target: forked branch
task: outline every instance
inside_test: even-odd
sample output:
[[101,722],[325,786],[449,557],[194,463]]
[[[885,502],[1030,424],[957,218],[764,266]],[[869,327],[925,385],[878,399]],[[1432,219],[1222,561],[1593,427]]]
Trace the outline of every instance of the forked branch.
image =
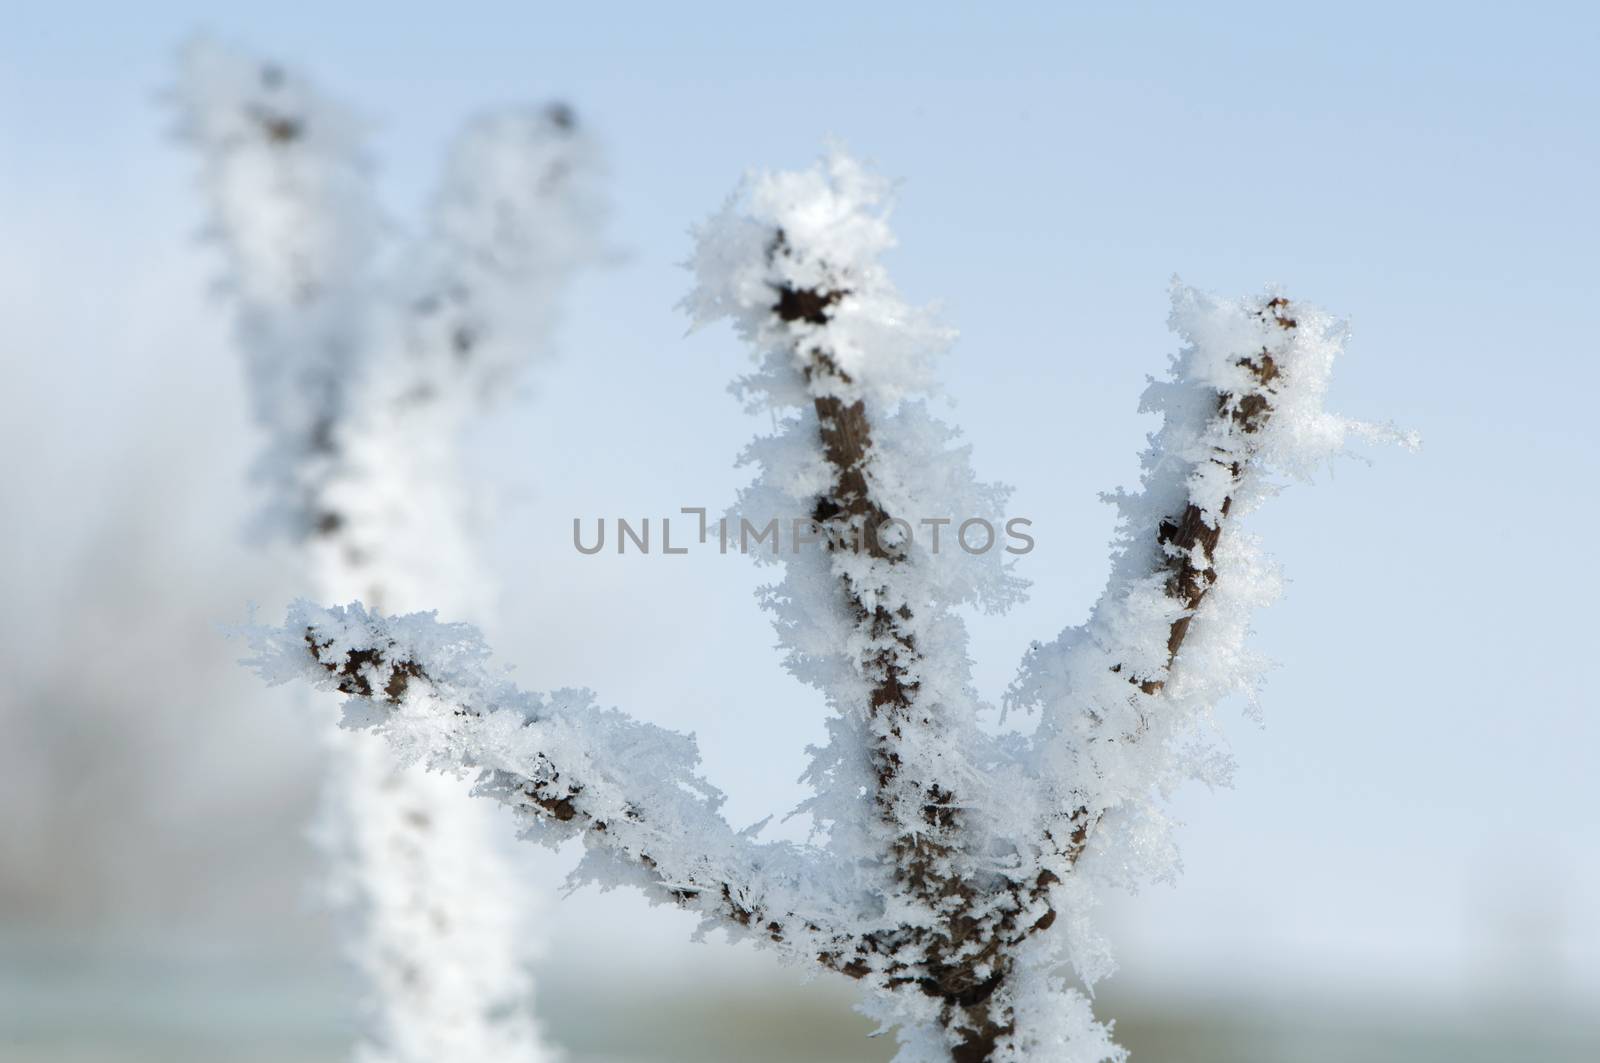
[[898,296],[878,258],[893,243],[885,219],[886,187],[844,156],[807,172],[760,175],[700,234],[690,309],[700,321],[730,316],[761,362],[740,387],[753,407],[771,409],[779,427],[744,455],[760,471],[739,502],[742,516],[810,522],[814,548],[783,552],[784,579],[765,591],[789,668],[827,699],[829,742],[812,752],[810,813],[821,840],[807,847],[759,842],[726,826],[688,740],[595,708],[588,694],[525,695],[487,673],[475,634],[419,616],[394,618],[301,606],[283,630],[258,636],[259,664],[272,679],[308,676],[351,695],[350,722],[383,730],[407,756],[480,775],[480,788],[517,808],[537,837],[584,836],[590,855],[581,876],[632,883],[719,926],[861,982],[868,1013],[899,1029],[902,1063],[1122,1060],[1123,1055],[1060,971],[1067,964],[1091,985],[1108,967],[1085,916],[1099,888],[1170,869],[1160,795],[1184,777],[1215,777],[1217,757],[1203,752],[1210,709],[1221,696],[1253,689],[1257,671],[1242,649],[1249,611],[1272,597],[1273,581],[1236,519],[1273,491],[1272,474],[1301,474],[1338,450],[1348,425],[1320,407],[1342,332],[1327,315],[1276,295],[1234,303],[1175,288],[1173,326],[1187,341],[1168,380],[1150,386],[1145,405],[1165,417],[1145,456],[1141,491],[1116,497],[1122,514],[1113,574],[1088,623],[1031,650],[1008,700],[1041,715],[1036,734],[998,737],[980,726],[959,609],[1006,607],[1020,591],[1003,558],[947,549],[913,533],[928,520],[997,519],[1004,492],[975,480],[967,453],[915,397],[932,385],[931,363],[951,335]]

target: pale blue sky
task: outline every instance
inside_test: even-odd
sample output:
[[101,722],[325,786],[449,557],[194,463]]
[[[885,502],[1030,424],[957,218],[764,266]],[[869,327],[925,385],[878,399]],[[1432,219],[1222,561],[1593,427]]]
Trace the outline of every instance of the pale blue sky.
[[[1398,979],[1455,993],[1464,981],[1522,979],[1522,963],[1575,992],[1600,993],[1600,873],[1590,538],[1600,522],[1595,323],[1600,172],[1600,17],[1590,5],[1338,4],[1010,6],[1003,16],[972,5],[623,5],[177,4],[12,6],[0,42],[0,295],[14,343],[0,345],[11,393],[4,489],[37,517],[42,555],[96,526],[100,485],[133,425],[209,400],[207,448],[243,452],[243,411],[219,308],[202,300],[215,261],[189,241],[199,220],[190,161],[168,142],[156,98],[179,40],[197,26],[298,63],[373,116],[386,195],[402,221],[426,193],[440,150],[463,117],[485,105],[560,95],[591,123],[613,159],[619,265],[581,285],[566,321],[560,362],[539,374],[533,399],[498,418],[476,448],[489,474],[521,500],[505,514],[494,552],[507,581],[503,647],[535,685],[584,684],[637,713],[698,731],[737,819],[753,820],[795,797],[802,743],[819,733],[815,699],[775,669],[769,633],[747,593],[758,574],[729,560],[574,558],[570,517],[723,505],[745,477],[728,465],[754,428],[722,390],[744,357],[725,330],[684,337],[686,229],[720,202],[744,167],[802,165],[832,136],[904,181],[892,269],[911,298],[942,301],[962,335],[945,377],[982,474],[1017,485],[1011,509],[1036,521],[1033,600],[1009,617],[974,622],[979,679],[997,695],[1026,644],[1080,619],[1103,580],[1110,515],[1094,494],[1132,479],[1145,421],[1134,410],[1144,376],[1163,368],[1168,277],[1235,294],[1270,281],[1351,317],[1355,335],[1333,391],[1338,409],[1420,430],[1422,453],[1376,452],[1271,505],[1254,524],[1291,577],[1288,600],[1259,619],[1259,645],[1283,664],[1265,690],[1266,730],[1234,726],[1240,769],[1234,793],[1181,795],[1187,875],[1112,912],[1129,977],[1222,969],[1245,981]],[[235,532],[248,500],[239,492],[216,535]],[[16,596],[48,602],[48,584],[18,578]]]

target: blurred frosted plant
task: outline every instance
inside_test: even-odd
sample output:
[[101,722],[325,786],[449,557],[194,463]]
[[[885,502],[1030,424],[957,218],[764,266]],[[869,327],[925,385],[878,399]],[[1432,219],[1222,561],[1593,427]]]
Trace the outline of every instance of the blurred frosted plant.
[[698,235],[695,288],[685,304],[698,323],[730,317],[759,363],[739,387],[752,407],[771,409],[779,427],[745,453],[758,474],[736,509],[757,524],[770,515],[814,524],[814,548],[782,551],[783,579],[763,592],[791,672],[820,691],[830,710],[828,744],[811,752],[808,844],[762,841],[722,820],[719,793],[697,774],[693,741],[597,707],[588,692],[524,693],[501,676],[472,628],[367,608],[295,605],[284,628],[256,632],[256,665],[271,682],[304,677],[347,694],[346,724],[383,733],[404,759],[467,775],[519,814],[530,836],[551,845],[581,834],[588,848],[578,879],[634,886],[729,933],[862,983],[865,1011],[899,1033],[901,1063],[1124,1059],[1083,992],[1112,969],[1089,915],[1104,890],[1175,872],[1176,857],[1161,798],[1184,777],[1224,781],[1228,759],[1215,745],[1209,714],[1220,697],[1255,691],[1261,664],[1243,648],[1250,612],[1276,595],[1277,577],[1238,522],[1288,477],[1302,478],[1339,451],[1355,425],[1323,410],[1322,399],[1345,332],[1327,313],[1274,292],[1233,301],[1174,286],[1171,325],[1184,342],[1165,381],[1151,384],[1143,405],[1164,418],[1144,457],[1140,490],[1115,498],[1121,513],[1110,582],[1086,623],[1030,650],[1005,701],[1038,721],[1032,733],[994,735],[977,722],[987,707],[973,690],[962,608],[1005,609],[1022,591],[999,551],[936,550],[931,536],[907,536],[894,524],[939,514],[996,519],[1005,492],[975,479],[967,450],[921,401],[952,333],[898,295],[879,258],[892,245],[885,183],[838,154],[806,172],[755,175]]
[[[400,240],[381,218],[369,180],[362,123],[296,72],[201,38],[184,50],[177,98],[183,136],[202,157],[213,234],[224,249],[258,421],[268,437],[258,472],[267,484],[266,526],[303,546],[310,584],[321,598],[360,598],[389,610],[435,606],[481,618],[489,600],[474,555],[458,451],[462,430],[546,342],[550,323],[569,277],[596,255],[602,210],[597,151],[564,105],[490,113],[470,123],[453,146],[425,225],[416,237]],[[369,1021],[357,1057],[375,1063],[474,1063],[544,1059],[531,1014],[524,920],[528,902],[497,851],[490,806],[469,800],[461,782],[399,764],[379,740],[329,728],[333,750],[320,835],[334,858],[333,891],[352,915],[350,953],[369,981]]]

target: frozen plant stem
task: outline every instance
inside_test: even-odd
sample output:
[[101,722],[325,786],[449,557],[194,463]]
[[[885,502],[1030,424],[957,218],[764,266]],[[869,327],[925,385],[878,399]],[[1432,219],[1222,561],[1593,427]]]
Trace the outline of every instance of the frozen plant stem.
[[[843,605],[863,639],[858,667],[869,684],[867,707],[872,741],[869,754],[876,780],[875,801],[893,838],[887,858],[906,900],[920,908],[927,924],[906,928],[892,937],[873,937],[858,943],[848,961],[830,953],[823,961],[856,978],[871,972],[870,955],[892,956],[887,969],[890,986],[912,985],[941,1002],[941,1023],[960,1037],[951,1054],[957,1061],[988,1059],[1004,1030],[991,1019],[987,1001],[1004,976],[1003,938],[1014,931],[1017,911],[1038,898],[1013,895],[1001,909],[982,903],[957,873],[963,823],[959,799],[949,783],[931,775],[913,779],[918,801],[906,801],[904,745],[907,731],[924,728],[937,743],[938,727],[919,707],[919,653],[910,597],[887,593],[906,552],[881,542],[877,532],[894,518],[874,497],[867,474],[872,455],[872,431],[864,398],[850,399],[851,379],[821,342],[801,340],[799,345],[831,484],[817,499],[812,513],[829,551],[848,551],[860,540],[875,563],[862,576],[845,567],[838,574]],[[784,324],[826,328],[831,307],[849,294],[847,290],[797,289],[783,284],[771,312]],[[773,244],[773,257],[790,255],[788,240],[780,229]]]
[[879,259],[891,245],[884,183],[838,154],[809,171],[757,175],[698,235],[695,289],[685,304],[698,322],[727,316],[757,352],[759,368],[738,385],[751,408],[773,410],[779,427],[743,455],[759,472],[736,508],[743,519],[810,519],[819,531],[813,548],[757,559],[783,568],[783,579],[763,592],[791,673],[820,690],[830,709],[827,744],[811,751],[810,843],[766,842],[723,821],[719,793],[697,774],[693,741],[597,707],[588,692],[524,693],[488,665],[488,651],[473,630],[422,614],[393,617],[362,607],[294,606],[284,627],[257,632],[255,664],[271,682],[307,678],[347,694],[346,723],[382,732],[404,759],[475,776],[548,845],[581,834],[588,848],[576,880],[631,884],[726,931],[860,982],[865,1012],[898,1031],[901,1063],[1123,1060],[1068,973],[1090,987],[1112,969],[1089,915],[1103,891],[1173,871],[1176,861],[1160,796],[1186,777],[1225,783],[1228,763],[1215,747],[1211,708],[1229,694],[1253,695],[1261,666],[1243,648],[1250,613],[1276,595],[1276,575],[1236,523],[1288,477],[1305,477],[1341,449],[1354,424],[1325,412],[1321,402],[1344,329],[1323,312],[1275,293],[1231,302],[1175,285],[1171,324],[1185,341],[1166,380],[1150,384],[1143,407],[1163,417],[1144,457],[1140,490],[1115,496],[1120,514],[1111,578],[1086,623],[1030,648],[1005,701],[1039,719],[1032,733],[995,735],[977,723],[989,706],[973,691],[961,608],[1005,609],[1023,590],[1000,552],[940,551],[908,532],[926,516],[998,518],[1006,492],[974,478],[967,451],[919,398],[951,333],[899,297]]
[[[1225,520],[1232,507],[1232,494],[1245,474],[1250,454],[1249,439],[1263,428],[1273,413],[1271,386],[1280,373],[1270,348],[1264,345],[1259,352],[1242,354],[1234,364],[1247,372],[1237,387],[1219,392],[1211,432],[1220,440],[1232,440],[1232,445],[1219,445],[1208,460],[1213,478],[1222,469],[1227,492],[1212,510],[1193,498],[1185,498],[1181,511],[1159,519],[1154,537],[1161,550],[1157,568],[1163,575],[1163,594],[1182,610],[1168,626],[1164,672],[1170,672],[1199,607],[1215,577],[1212,564]],[[1088,807],[1076,809],[1069,822],[1064,853],[1071,864],[1083,850],[1096,818]],[[1256,314],[1288,332],[1299,325],[1289,314],[1289,301],[1280,295],[1270,295]],[[1159,695],[1165,683],[1164,674],[1145,675],[1130,667],[1127,678],[1145,695]],[[1121,674],[1125,666],[1119,662],[1110,671]]]
[[[482,618],[488,598],[474,556],[458,445],[463,429],[540,345],[565,280],[595,249],[594,152],[566,107],[499,111],[471,122],[453,147],[423,233],[390,248],[368,179],[360,123],[295,72],[200,39],[185,49],[178,100],[184,136],[202,155],[215,232],[226,252],[257,417],[269,440],[259,471],[270,487],[265,524],[300,547],[314,593],[403,610],[433,605]],[[367,1022],[355,1055],[363,1063],[530,1063],[547,1057],[532,1018],[525,923],[531,896],[517,885],[499,847],[491,806],[470,800],[461,782],[400,764],[381,742],[330,726],[330,754],[320,834],[331,859],[331,890],[348,914],[347,948],[367,982]]]

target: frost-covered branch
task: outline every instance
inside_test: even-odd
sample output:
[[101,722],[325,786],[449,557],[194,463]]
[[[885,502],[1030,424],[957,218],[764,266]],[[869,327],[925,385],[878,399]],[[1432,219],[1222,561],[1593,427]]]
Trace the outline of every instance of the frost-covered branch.
[[470,504],[461,486],[460,436],[547,346],[547,337],[569,283],[579,268],[598,259],[603,209],[599,152],[568,106],[493,111],[470,122],[451,147],[425,230],[399,249],[393,267],[373,293],[369,343],[343,380],[345,411],[332,430],[333,466],[322,485],[314,551],[323,579],[341,582],[331,594],[387,608],[443,607],[458,615],[483,616],[492,597],[477,567],[474,545],[464,526]]
[[718,925],[860,981],[867,1012],[899,1030],[902,1063],[1044,1060],[1100,1061],[1124,1059],[1062,967],[1090,986],[1112,968],[1088,917],[1103,887],[1169,873],[1175,865],[1160,799],[1181,777],[1219,778],[1226,765],[1206,731],[1216,701],[1254,688],[1256,665],[1242,647],[1250,610],[1272,598],[1277,583],[1237,520],[1275,490],[1273,475],[1301,475],[1338,450],[1351,425],[1322,411],[1322,396],[1344,333],[1326,314],[1275,294],[1233,303],[1175,287],[1172,325],[1187,341],[1167,381],[1151,385],[1144,405],[1166,419],[1145,457],[1141,491],[1116,498],[1123,512],[1112,578],[1088,623],[1030,651],[1007,703],[1041,713],[1036,733],[995,735],[978,723],[987,707],[973,689],[962,609],[1004,610],[1022,591],[1001,550],[972,550],[956,530],[969,522],[998,526],[1006,490],[978,482],[954,431],[930,416],[923,398],[951,333],[899,297],[879,258],[890,246],[886,184],[838,154],[809,171],[755,175],[697,235],[696,286],[686,304],[698,322],[728,317],[756,352],[760,368],[739,385],[750,407],[772,411],[778,427],[743,456],[759,473],[729,518],[739,526],[784,530],[765,562],[784,566],[781,581],[763,591],[790,670],[825,696],[829,742],[811,756],[809,813],[821,838],[811,846],[764,845],[727,827],[685,741],[594,708],[587,694],[524,695],[484,670],[482,645],[469,631],[429,619],[299,607],[285,628],[257,633],[258,665],[273,681],[305,676],[350,695],[347,723],[379,729],[410,758],[479,775],[479,786],[520,810],[538,837],[585,836],[593,879],[631,882]]
[[480,637],[467,625],[437,623],[429,613],[390,618],[352,607],[327,609],[297,602],[284,629],[257,633],[255,665],[273,682],[303,677],[356,698],[346,705],[347,725],[373,728],[388,737],[404,762],[477,775],[478,787],[518,812],[530,835],[549,846],[582,834],[589,851],[578,878],[640,886],[655,900],[695,911],[710,926],[810,955],[835,943],[842,930],[860,919],[862,902],[837,888],[838,878],[826,874],[825,854],[811,847],[757,841],[751,834],[732,831],[719,812],[723,797],[697,774],[698,753],[692,739],[597,707],[588,691],[563,690],[547,695],[526,693],[490,670]]
[[1261,666],[1244,647],[1251,610],[1276,598],[1276,573],[1238,526],[1238,519],[1278,489],[1273,475],[1305,476],[1340,450],[1354,424],[1324,411],[1322,401],[1345,330],[1325,312],[1275,293],[1231,302],[1175,285],[1171,324],[1188,344],[1173,361],[1170,379],[1150,385],[1142,408],[1163,414],[1164,424],[1143,456],[1142,490],[1115,496],[1121,517],[1112,576],[1088,623],[1031,650],[1009,697],[1013,704],[1043,711],[1033,743],[1034,770],[1044,790],[1043,831],[1055,850],[1051,872],[1064,876],[1102,829],[1114,830],[1119,876],[1157,874],[1171,865],[1171,846],[1157,798],[1184,776],[1224,783],[1230,766],[1210,737],[1210,708],[1229,694],[1253,696]]
[[364,125],[351,110],[326,96],[304,76],[277,63],[259,60],[204,37],[184,47],[175,95],[181,136],[199,153],[204,169],[203,191],[209,202],[208,235],[220,245],[228,264],[228,286],[236,304],[238,341],[246,359],[257,422],[271,427],[258,470],[271,492],[264,514],[270,529],[298,539],[330,517],[318,511],[318,495],[329,474],[334,428],[344,411],[349,381],[365,341],[383,221],[370,180]]
[[985,1059],[1006,1028],[992,997],[1011,965],[1007,950],[1049,914],[1045,886],[1005,826],[1009,755],[977,725],[979,703],[971,688],[965,629],[954,610],[968,603],[1002,609],[1020,590],[995,551],[977,559],[957,547],[952,527],[939,551],[924,521],[997,518],[1004,491],[975,482],[965,450],[948,447],[954,434],[909,398],[931,387],[933,362],[952,335],[900,299],[877,257],[893,243],[884,212],[888,187],[847,158],[834,157],[825,169],[755,177],[732,206],[703,230],[696,265],[699,284],[689,303],[700,319],[727,313],[761,354],[761,371],[744,383],[747,396],[786,418],[783,433],[757,443],[748,457],[763,473],[740,501],[739,514],[810,523],[823,548],[785,554],[786,578],[769,598],[792,668],[823,691],[835,713],[830,744],[815,754],[809,777],[819,793],[807,807],[838,843],[873,871],[888,917],[864,931],[840,967],[883,990],[881,1017]]
[[[358,597],[390,607],[439,606],[482,617],[490,599],[476,563],[461,475],[459,434],[543,344],[555,308],[575,268],[595,257],[600,216],[596,150],[565,105],[501,111],[471,122],[452,149],[426,226],[402,247],[387,246],[367,175],[359,123],[295,72],[204,39],[186,48],[177,99],[184,135],[204,160],[213,232],[227,254],[258,420],[269,438],[260,469],[270,486],[267,526],[301,546],[318,597]],[[399,768],[380,742],[333,731],[321,835],[332,860],[331,889],[351,916],[349,951],[368,981],[370,1021],[357,1055],[365,1063],[475,1063],[543,1058],[531,1014],[524,911],[530,898],[512,880],[484,807],[450,780]]]

